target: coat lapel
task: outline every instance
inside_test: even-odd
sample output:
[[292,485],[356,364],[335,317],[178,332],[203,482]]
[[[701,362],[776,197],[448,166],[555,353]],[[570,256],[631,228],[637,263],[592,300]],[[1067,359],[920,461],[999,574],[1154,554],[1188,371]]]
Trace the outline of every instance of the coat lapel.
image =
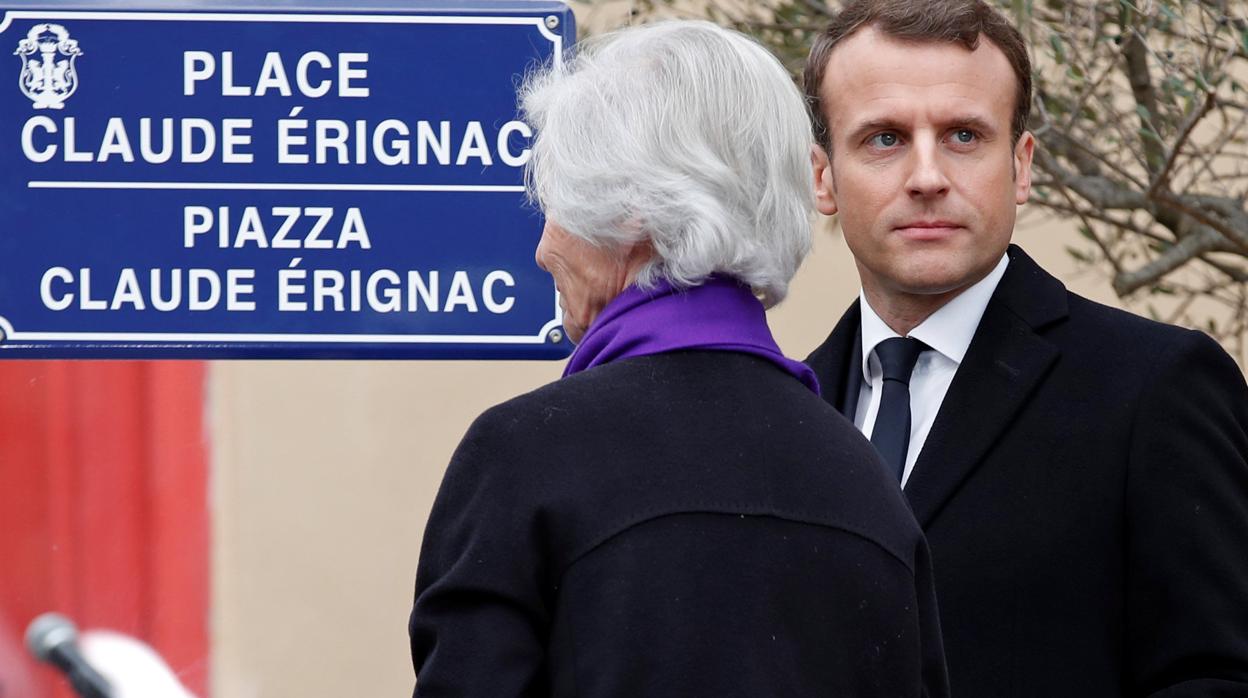
[[1061,283],[1041,269],[1016,246],[1010,246],[1010,264],[990,302],[964,358],[941,405],[905,490],[916,518],[925,529],[947,501],[978,466],[1058,358],[1059,349],[1036,331],[1067,316],[1066,292]]
[[804,362],[814,370],[824,399],[853,422],[862,381],[861,370],[861,309],[856,299],[839,321],[825,342],[812,352]]

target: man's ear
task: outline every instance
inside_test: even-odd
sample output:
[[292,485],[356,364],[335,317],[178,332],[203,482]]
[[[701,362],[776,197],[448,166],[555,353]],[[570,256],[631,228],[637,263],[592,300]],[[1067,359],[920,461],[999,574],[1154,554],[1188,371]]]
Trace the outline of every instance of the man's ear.
[[1031,185],[1031,168],[1036,141],[1033,133],[1024,131],[1015,146],[1013,155],[1015,172],[1016,196],[1016,204],[1020,205],[1026,203],[1029,197]]
[[830,160],[824,148],[817,144],[811,144],[811,157],[816,208],[825,215],[834,215],[838,210],[836,201],[834,180]]

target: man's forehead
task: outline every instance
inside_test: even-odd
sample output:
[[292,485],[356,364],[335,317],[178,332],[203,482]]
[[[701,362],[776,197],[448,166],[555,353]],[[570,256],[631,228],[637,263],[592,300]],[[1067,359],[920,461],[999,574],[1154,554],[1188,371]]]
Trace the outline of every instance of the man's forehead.
[[885,94],[855,95],[845,103],[834,107],[838,126],[844,128],[854,128],[867,125],[891,126],[905,128],[920,127],[926,125],[948,125],[975,122],[991,126],[996,121],[1004,120],[1008,122],[1010,115],[1005,108],[992,109],[992,105],[977,97],[968,97],[956,94],[934,94],[927,98],[914,99],[910,96],[894,97],[881,90]]
[[974,52],[957,43],[902,40],[887,36],[874,27],[867,27],[846,38],[831,51],[821,87],[826,111],[830,120],[838,120],[853,112],[857,121],[859,112],[886,112],[899,109],[913,110],[917,106],[963,110],[977,104],[984,119],[1004,108],[1007,115],[1012,112],[1017,86],[1013,71],[1004,53],[992,42],[982,37]]

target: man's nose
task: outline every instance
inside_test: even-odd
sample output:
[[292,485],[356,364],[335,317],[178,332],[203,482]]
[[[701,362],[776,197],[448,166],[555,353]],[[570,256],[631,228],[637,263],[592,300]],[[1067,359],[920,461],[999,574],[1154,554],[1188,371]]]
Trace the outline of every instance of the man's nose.
[[910,152],[911,166],[906,185],[909,195],[913,198],[927,198],[943,196],[948,193],[950,184],[945,168],[945,164],[940,159],[937,143],[916,143]]

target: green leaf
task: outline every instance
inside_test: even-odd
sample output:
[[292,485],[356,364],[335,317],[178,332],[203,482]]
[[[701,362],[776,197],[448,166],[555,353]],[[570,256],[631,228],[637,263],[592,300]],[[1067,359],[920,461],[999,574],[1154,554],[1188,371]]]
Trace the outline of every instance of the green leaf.
[[1183,81],[1176,76],[1172,74],[1165,77],[1160,86],[1164,93],[1173,94],[1177,94],[1185,96],[1190,95],[1190,91],[1186,90]]
[[1137,133],[1142,139],[1152,141],[1159,144],[1164,144],[1164,143],[1160,136],[1153,130],[1149,128],[1142,128],[1137,129]]
[[1057,32],[1050,33],[1050,44],[1054,52],[1055,61],[1059,64],[1065,64],[1067,57],[1065,46],[1063,41]]

